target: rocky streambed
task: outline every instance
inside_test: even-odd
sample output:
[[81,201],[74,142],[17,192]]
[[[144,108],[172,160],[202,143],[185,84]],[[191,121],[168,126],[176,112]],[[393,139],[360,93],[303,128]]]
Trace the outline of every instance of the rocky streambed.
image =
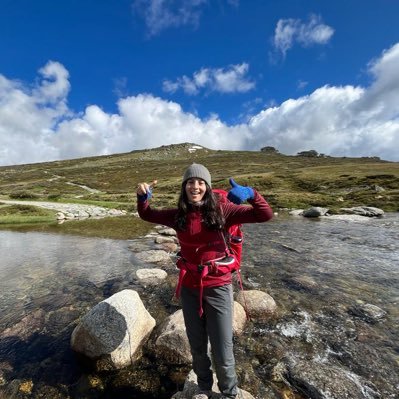
[[[267,224],[246,226],[243,269],[245,290],[267,292],[275,301],[276,309],[266,320],[256,319],[243,323],[235,338],[235,348],[240,386],[257,398],[395,398],[398,390],[398,302],[399,298],[398,241],[398,214],[390,214],[381,219],[357,218],[349,220],[290,218],[279,217]],[[173,262],[173,254],[177,248],[174,238],[164,232],[127,243],[109,240],[82,240],[83,244],[66,236],[52,246],[53,235],[36,235],[37,240],[30,246],[21,242],[22,235],[13,232],[15,240],[2,236],[1,245],[10,252],[24,245],[26,253],[44,247],[39,262],[32,261],[32,253],[19,261],[20,274],[15,273],[15,256],[4,257],[10,268],[2,268],[1,294],[0,383],[2,392],[9,397],[83,398],[124,397],[135,398],[169,398],[183,386],[190,367],[173,356],[160,356],[157,341],[165,332],[165,322],[179,311],[179,304],[172,300],[177,274]],[[134,364],[117,371],[91,368],[75,356],[70,347],[70,338],[79,321],[95,304],[126,289],[136,291],[157,324],[141,348],[139,359]],[[186,381],[187,393],[194,382]],[[56,252],[61,247],[69,252]],[[184,398],[180,392],[176,397]]]

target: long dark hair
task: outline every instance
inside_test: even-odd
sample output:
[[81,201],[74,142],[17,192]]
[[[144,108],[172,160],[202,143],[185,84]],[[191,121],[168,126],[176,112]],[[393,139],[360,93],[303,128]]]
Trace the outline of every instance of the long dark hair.
[[[222,230],[225,224],[225,220],[218,201],[208,184],[206,184],[206,191],[203,198],[203,202],[200,206],[203,221],[206,227],[211,230]],[[177,230],[184,231],[186,227],[186,216],[189,211],[193,210],[196,206],[189,203],[186,192],[186,181],[182,185],[180,195],[178,201],[178,211],[176,217],[176,226]]]

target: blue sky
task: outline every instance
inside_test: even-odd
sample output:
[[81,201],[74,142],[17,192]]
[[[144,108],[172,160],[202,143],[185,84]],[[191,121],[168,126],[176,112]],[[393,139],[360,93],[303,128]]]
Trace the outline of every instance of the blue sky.
[[287,155],[310,149],[334,156],[377,156],[399,162],[399,2],[394,0],[338,0],[333,2],[316,0],[120,0],[116,1],[100,0],[0,0],[0,166],[116,153],[180,142],[193,142],[214,149],[257,150],[265,146],[273,146]]

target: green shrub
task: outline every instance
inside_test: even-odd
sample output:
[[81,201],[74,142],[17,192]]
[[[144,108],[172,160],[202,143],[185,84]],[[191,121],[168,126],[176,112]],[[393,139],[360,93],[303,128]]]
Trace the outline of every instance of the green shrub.
[[50,193],[49,195],[48,193],[47,199],[52,200],[57,200],[61,198],[61,194],[59,193]]
[[12,199],[38,199],[39,197],[39,196],[33,193],[26,191],[16,191],[11,193],[10,192],[9,197]]

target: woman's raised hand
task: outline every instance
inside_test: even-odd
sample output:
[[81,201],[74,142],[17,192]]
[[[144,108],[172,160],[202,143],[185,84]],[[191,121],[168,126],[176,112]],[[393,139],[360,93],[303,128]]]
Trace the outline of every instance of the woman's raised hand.
[[230,178],[230,183],[232,187],[232,188],[229,192],[227,198],[232,202],[236,204],[241,204],[249,199],[253,199],[254,197],[254,192],[253,188],[245,186],[242,186],[235,182],[234,178]]
[[152,191],[155,186],[156,186],[157,182],[157,180],[155,180],[150,184],[149,184],[145,182],[139,183],[137,187],[137,196],[138,194],[140,200],[143,201],[150,199],[152,196]]

